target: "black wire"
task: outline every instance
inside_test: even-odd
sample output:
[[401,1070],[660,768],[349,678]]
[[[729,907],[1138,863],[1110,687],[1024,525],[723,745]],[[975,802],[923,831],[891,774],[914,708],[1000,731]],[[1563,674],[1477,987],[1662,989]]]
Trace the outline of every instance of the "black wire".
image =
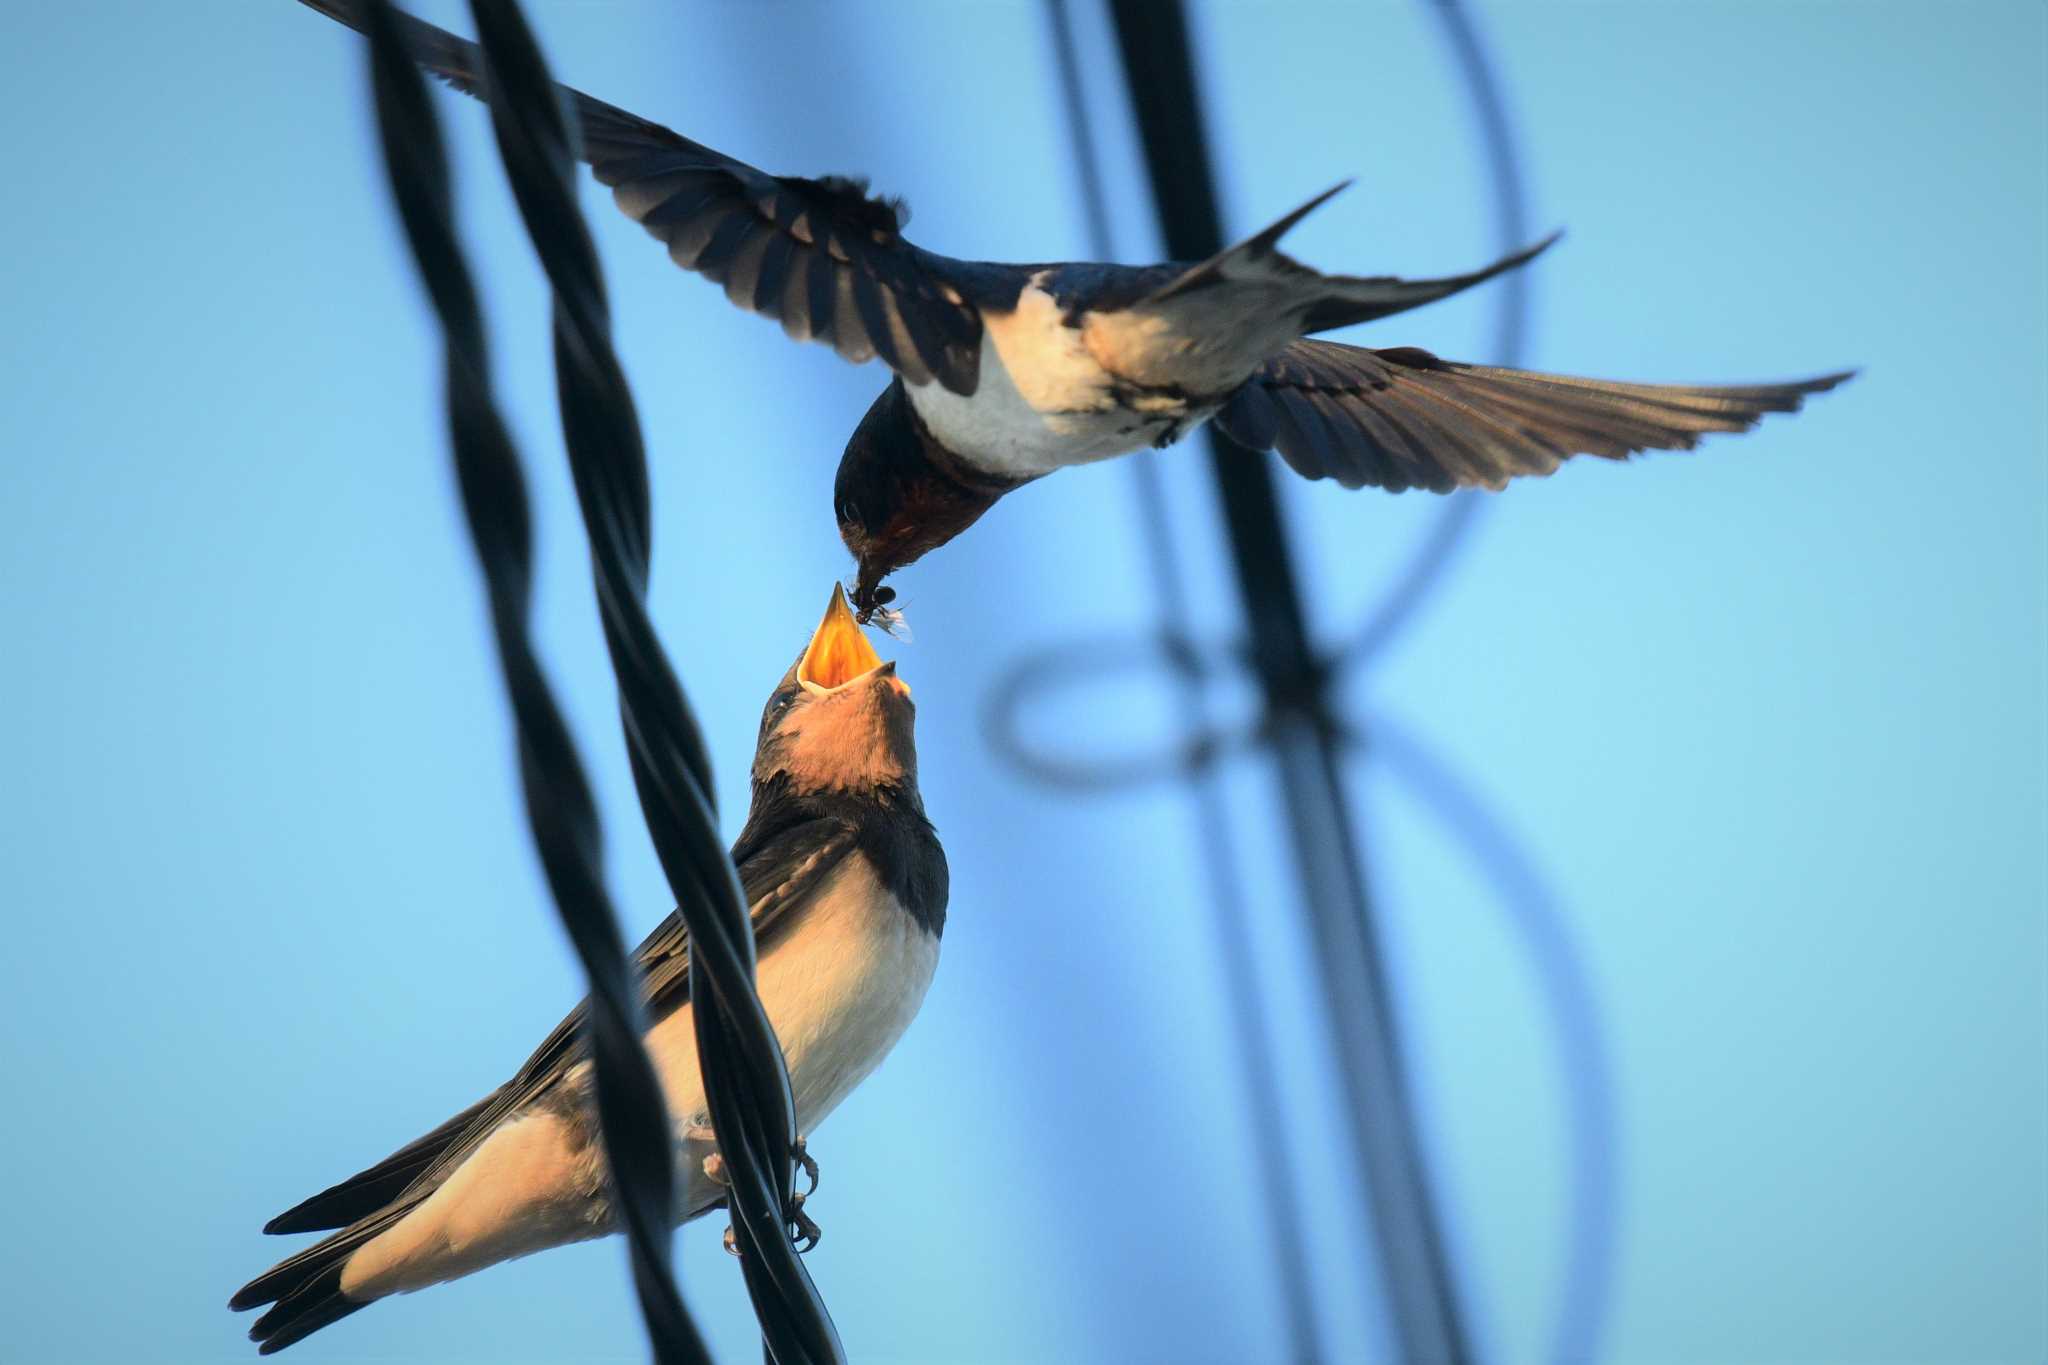
[[[1311,1289],[1313,1282],[1281,1100],[1276,1083],[1275,1050],[1258,991],[1245,908],[1250,904],[1222,794],[1201,771],[1213,755],[1188,752],[1177,759],[1188,770],[1212,919],[1220,946],[1226,998],[1248,1100],[1242,1111],[1248,1116],[1273,1256],[1276,1287],[1283,1307],[1291,1359],[1303,1363],[1325,1360]],[[1131,461],[1155,594],[1166,630],[1157,643],[1172,663],[1183,729],[1198,738],[1209,732],[1201,663],[1180,627],[1191,618],[1180,564],[1164,509],[1164,488],[1154,459],[1143,457]],[[1103,261],[1113,256],[1108,210],[1092,123],[1082,86],[1078,53],[1065,0],[1048,0],[1047,4],[1074,160],[1080,177],[1092,251]],[[1029,686],[1031,680],[1020,672],[1010,682]]]
[[[706,747],[643,609],[650,540],[646,465],[631,400],[608,339],[608,317],[595,257],[573,199],[566,127],[540,55],[511,0],[477,0],[480,35],[493,67],[493,116],[515,190],[556,290],[558,375],[566,437],[586,518],[635,775],[655,843],[691,935],[693,1009],[709,1105],[732,1186],[735,1228],[750,1291],[774,1358],[785,1363],[843,1359],[835,1332],[790,1242],[794,1111],[779,1049],[752,989],[753,941],[736,874],[717,836]],[[600,1123],[655,1356],[662,1360],[709,1360],[676,1290],[670,1260],[674,1171],[671,1133],[660,1088],[643,1048],[639,992],[600,876],[601,836],[586,781],[525,637],[531,571],[530,524],[516,458],[489,396],[483,327],[468,273],[455,242],[438,123],[387,2],[365,8],[387,164],[414,250],[448,336],[450,414],[466,506],[490,587],[501,655],[519,723],[530,818],[565,923],[591,977],[590,1032]]]
[[[1572,1128],[1574,1211],[1550,1360],[1573,1365],[1593,1358],[1611,1293],[1617,1195],[1615,1116],[1611,1062],[1606,1054],[1595,997],[1554,896],[1543,885],[1530,860],[1472,793],[1455,782],[1415,741],[1394,734],[1385,753],[1401,769],[1395,773],[1435,810],[1485,875],[1523,937],[1551,1010],[1561,1049]],[[1110,790],[1156,780],[1200,780],[1212,764],[1260,741],[1262,730],[1218,728],[1199,714],[1159,752],[1111,760],[1042,750],[1025,741],[1022,717],[1031,697],[1133,669],[1158,665],[1188,688],[1204,687],[1247,663],[1241,652],[1191,642],[1171,613],[1156,635],[1069,641],[1044,648],[1014,665],[992,692],[987,716],[990,740],[998,754],[1034,780],[1076,791]],[[1469,14],[1454,0],[1423,0],[1441,26],[1474,111],[1503,253],[1527,240],[1526,201],[1515,140],[1497,77]],[[1487,504],[1477,490],[1455,493],[1342,653],[1341,673],[1352,678],[1391,647],[1466,546]],[[1528,277],[1516,272],[1498,282],[1494,360],[1509,365],[1521,363],[1531,314]],[[1091,230],[1097,242],[1108,232],[1097,166],[1092,156],[1078,159]],[[1142,487],[1156,487],[1156,469],[1143,459],[1134,462]],[[1141,505],[1150,537],[1156,504]],[[1348,744],[1363,744],[1362,732],[1345,736]]]
[[[1457,1292],[1434,1208],[1353,815],[1342,772],[1343,731],[1329,705],[1326,668],[1310,640],[1269,460],[1232,442],[1211,425],[1208,432],[1212,474],[1219,493],[1285,796],[1288,820],[1343,1086],[1346,1113],[1364,1172],[1369,1213],[1401,1358],[1419,1365],[1453,1365],[1470,1357]],[[1222,249],[1223,236],[1183,5],[1110,0],[1121,53],[1169,256],[1196,262]]]
[[527,627],[532,577],[531,519],[519,458],[491,393],[485,332],[473,282],[454,232],[447,156],[424,80],[408,54],[387,0],[367,0],[363,13],[370,43],[373,92],[387,171],[413,254],[444,330],[446,399],[452,447],[465,511],[486,584],[500,663],[513,706],[529,823],[561,918],[589,977],[588,1027],[599,1121],[654,1357],[663,1362],[709,1362],[710,1357],[675,1288],[670,1255],[674,1155],[659,1081],[641,1042],[644,1026],[638,990],[602,873],[602,829],[575,746],[534,653]]
[[717,830],[709,753],[645,608],[651,549],[651,504],[647,463],[633,400],[611,343],[608,306],[594,246],[575,200],[575,156],[557,88],[515,0],[471,0],[488,69],[492,119],[516,199],[554,291],[555,357],[564,437],[591,546],[601,614],[617,680],[632,770],[651,837],[689,933],[692,1012],[709,1109],[730,1190],[728,1202],[745,1279],[770,1353],[782,1365],[843,1360],[837,1333],[793,1245],[795,1108],[781,1049],[754,989],[755,950],[746,898]]

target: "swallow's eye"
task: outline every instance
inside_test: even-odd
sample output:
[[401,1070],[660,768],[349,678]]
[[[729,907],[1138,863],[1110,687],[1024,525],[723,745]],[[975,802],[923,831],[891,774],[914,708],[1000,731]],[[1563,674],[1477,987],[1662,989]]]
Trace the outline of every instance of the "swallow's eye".
[[772,695],[763,713],[762,732],[765,737],[778,725],[801,694],[800,688],[791,687],[779,690]]

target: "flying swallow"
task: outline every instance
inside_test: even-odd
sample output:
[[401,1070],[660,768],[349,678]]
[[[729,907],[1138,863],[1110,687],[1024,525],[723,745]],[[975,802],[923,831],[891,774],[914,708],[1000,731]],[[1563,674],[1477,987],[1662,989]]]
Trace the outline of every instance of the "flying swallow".
[[[1512,477],[1547,474],[1577,453],[1620,459],[1645,449],[1690,449],[1707,433],[1741,431],[1849,378],[1853,370],[1796,382],[1727,386],[1656,385],[1582,379],[1448,361],[1418,348],[1371,349],[1312,338],[1314,334],[1386,317],[1446,297],[1528,262],[1557,236],[1468,274],[1429,280],[1323,275],[1278,251],[1280,237],[1342,184],[1206,262],[1135,266],[1092,263],[1009,264],[959,260],[925,251],[904,238],[902,201],[871,196],[857,178],[773,176],[612,105],[562,86],[580,130],[580,154],[624,211],[665,243],[674,262],[721,285],[733,304],[778,320],[791,338],[826,343],[851,362],[880,358],[895,374],[847,444],[835,482],[835,510],[843,541],[859,566],[853,597],[863,622],[894,595],[881,580],[962,532],[1006,493],[1055,470],[1176,441],[1208,419],[1249,448],[1275,451],[1301,476],[1393,490],[1504,486]],[[475,44],[402,14],[402,31],[419,65],[459,90],[484,98],[483,58]],[[301,0],[358,29],[360,0]]]
[[[948,896],[947,864],[918,794],[910,689],[876,656],[836,586],[824,620],[766,704],[754,761],[749,819],[731,852],[748,900],[758,948],[757,990],[786,1055],[800,1131],[808,1134],[888,1053],[917,1013],[935,969]],[[578,1006],[504,1086],[376,1165],[298,1204],[265,1225],[266,1233],[337,1230],[248,1283],[229,1302],[237,1311],[273,1304],[249,1333],[268,1355],[381,1298],[457,1278],[505,1260],[616,1230],[602,1148],[598,1137]],[[711,1211],[725,1198],[698,1065],[689,994],[689,945],[680,916],[672,913],[643,941],[636,954],[650,1026],[646,1039],[676,1128],[678,1223]]]

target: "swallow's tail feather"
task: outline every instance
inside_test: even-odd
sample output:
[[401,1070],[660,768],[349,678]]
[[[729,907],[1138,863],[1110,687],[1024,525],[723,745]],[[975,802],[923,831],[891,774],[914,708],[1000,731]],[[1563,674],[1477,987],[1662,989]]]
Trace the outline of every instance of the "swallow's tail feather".
[[242,1288],[230,1299],[229,1308],[241,1312],[267,1304],[275,1305],[252,1325],[249,1335],[260,1346],[259,1354],[272,1354],[375,1301],[373,1297],[353,1298],[342,1291],[342,1277],[349,1258],[370,1240],[391,1227],[411,1206],[400,1203],[361,1221],[284,1260]]
[[1348,179],[1324,191],[1246,239],[1183,271],[1144,301],[1148,303],[1160,303],[1192,291],[1228,281],[1255,277],[1275,271],[1291,276],[1312,277],[1315,273],[1277,251],[1278,241],[1301,220],[1351,184]]
[[1304,336],[1381,318],[1443,299],[1528,263],[1563,236],[1559,230],[1533,245],[1467,274],[1428,280],[1409,280],[1393,277],[1322,276],[1327,293],[1309,307],[1301,329]]
[[468,1133],[473,1123],[497,1098],[496,1092],[373,1166],[305,1200],[270,1220],[264,1227],[264,1233],[283,1234],[343,1228],[382,1209],[403,1194],[414,1181]]
[[1213,286],[1239,282],[1282,287],[1305,305],[1299,332],[1306,335],[1376,319],[1435,302],[1521,266],[1561,238],[1561,231],[1476,271],[1438,279],[1410,280],[1386,276],[1366,277],[1326,275],[1301,264],[1278,250],[1279,240],[1300,221],[1351,183],[1346,181],[1326,190],[1256,233],[1179,274],[1143,301],[1154,305]]

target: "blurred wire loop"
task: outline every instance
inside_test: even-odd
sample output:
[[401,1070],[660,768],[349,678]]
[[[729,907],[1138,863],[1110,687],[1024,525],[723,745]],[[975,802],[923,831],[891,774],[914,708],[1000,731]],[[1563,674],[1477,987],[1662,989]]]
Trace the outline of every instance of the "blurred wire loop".
[[[1197,640],[1170,621],[1150,631],[1104,633],[1042,645],[1012,662],[1000,675],[984,701],[985,732],[993,749],[1017,771],[1039,782],[1069,790],[1101,792],[1194,778],[1220,761],[1259,747],[1271,730],[1271,717],[1222,722],[1210,720],[1216,696],[1237,681],[1248,691],[1255,679],[1249,647],[1241,641]],[[1482,493],[1470,489],[1453,495],[1351,638],[1340,649],[1319,657],[1311,673],[1290,693],[1275,695],[1273,705],[1325,717],[1341,733],[1347,723],[1325,703],[1327,690],[1343,677],[1361,675],[1387,652],[1443,583],[1445,568],[1473,531]],[[1104,754],[1104,736],[1092,734],[1070,747],[1040,741],[1028,721],[1035,710],[1073,694],[1132,681],[1166,687],[1202,688],[1211,704],[1183,713],[1190,727],[1148,750]]]
[[1117,754],[1103,752],[1103,735],[1091,733],[1073,747],[1038,743],[1028,722],[1033,705],[1133,678],[1205,689],[1225,674],[1245,672],[1249,665],[1240,652],[1200,644],[1171,629],[1149,634],[1101,635],[1044,646],[1005,669],[985,700],[986,733],[995,752],[1021,773],[1046,785],[1082,792],[1103,792],[1164,782],[1180,782],[1203,773],[1223,757],[1255,747],[1259,741],[1257,726],[1216,724],[1203,719],[1158,747]]
[[[1565,1365],[1595,1358],[1612,1281],[1617,1193],[1614,1084],[1594,991],[1562,911],[1528,857],[1481,798],[1411,733],[1380,720],[1353,721],[1335,704],[1332,683],[1361,676],[1383,660],[1447,581],[1447,570],[1470,542],[1484,507],[1476,489],[1453,494],[1352,633],[1331,650],[1309,646],[1305,663],[1292,677],[1260,672],[1249,641],[1195,639],[1186,628],[1190,612],[1153,462],[1136,461],[1140,517],[1153,561],[1160,622],[1154,628],[1053,642],[1023,655],[1001,673],[984,701],[984,727],[993,751],[1027,779],[1071,792],[1110,793],[1164,783],[1187,783],[1195,793],[1226,958],[1243,957],[1244,908],[1229,822],[1204,780],[1219,764],[1273,744],[1290,712],[1347,750],[1366,749],[1469,851],[1519,933],[1535,970],[1558,1044],[1570,1134],[1572,1209],[1560,1295],[1548,1357]],[[1468,12],[1455,0],[1422,0],[1444,35],[1466,91],[1490,176],[1496,227],[1504,251],[1526,240],[1525,195],[1515,143],[1500,89]],[[1085,732],[1078,748],[1035,742],[1028,718],[1042,708],[1133,679],[1178,695],[1152,713],[1174,717],[1179,728],[1151,747],[1103,756],[1101,734]],[[1109,229],[1101,173],[1095,159],[1071,22],[1064,0],[1048,0],[1061,80],[1076,140],[1083,206],[1097,251],[1107,252]],[[1315,1312],[1287,1281],[1306,1264],[1297,1217],[1283,1179],[1267,1191],[1278,1205],[1275,1253],[1294,1269],[1283,1275],[1295,1359],[1321,1358]],[[1527,278],[1518,271],[1501,280],[1494,359],[1510,366],[1522,359],[1530,311]],[[1256,996],[1233,969],[1231,1007],[1248,1039],[1243,1060],[1252,1084],[1259,1086],[1270,1046]],[[1265,711],[1247,719],[1217,720],[1219,696],[1234,688],[1263,695]],[[1285,1161],[1267,1132],[1268,1161]]]

